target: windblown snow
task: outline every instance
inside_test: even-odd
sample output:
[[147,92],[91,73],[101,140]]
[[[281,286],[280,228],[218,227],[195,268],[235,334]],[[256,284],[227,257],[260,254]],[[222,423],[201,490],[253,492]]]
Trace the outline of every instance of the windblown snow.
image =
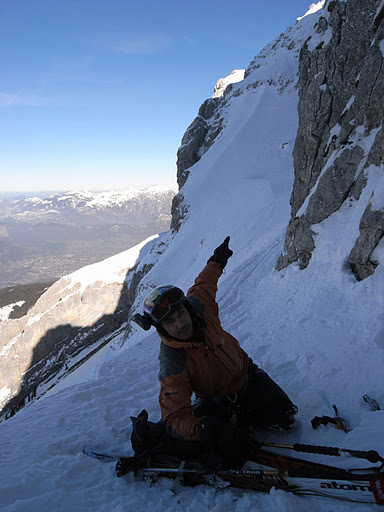
[[[309,268],[302,270],[295,264],[278,273],[274,268],[282,247],[290,212],[289,201],[293,180],[292,152],[297,126],[297,90],[293,87],[297,69],[297,53],[281,44],[272,51],[268,46],[266,63],[233,87],[239,91],[230,97],[226,110],[226,128],[212,147],[193,168],[183,191],[188,209],[187,217],[178,234],[164,233],[150,241],[146,251],[136,251],[138,267],[155,263],[142,283],[134,309],[141,312],[141,299],[150,287],[164,283],[173,283],[185,290],[191,285],[216,247],[230,234],[233,254],[219,283],[217,299],[223,327],[236,337],[255,362],[284,388],[299,408],[298,427],[288,434],[260,432],[260,438],[284,442],[297,442],[366,450],[377,450],[383,455],[384,410],[372,412],[362,398],[367,393],[384,408],[383,370],[384,366],[384,245],[376,249],[377,260],[381,262],[372,276],[359,283],[345,268],[348,249],[358,237],[358,224],[367,200],[381,178],[373,170],[369,175],[363,198],[346,206],[316,227],[316,246]],[[2,476],[0,480],[0,510],[6,512],[57,511],[130,512],[201,511],[264,512],[376,511],[377,506],[299,497],[278,490],[267,494],[207,487],[181,488],[176,495],[171,490],[172,482],[166,479],[153,486],[130,477],[119,479],[115,477],[113,464],[103,464],[82,455],[84,445],[131,455],[130,437],[131,431],[130,417],[145,408],[154,422],[161,416],[157,399],[159,388],[157,377],[159,341],[155,331],[144,332],[135,326],[127,340],[122,334],[40,400],[0,425],[0,447]],[[310,421],[314,416],[333,415],[333,403],[350,424],[351,431],[346,433],[329,426],[313,430]],[[287,32],[298,45],[311,31],[319,13],[313,10]],[[93,271],[99,277],[110,272],[108,260],[95,267],[77,271],[88,285]],[[276,72],[293,85],[283,89],[267,83],[267,70]],[[346,462],[355,467],[359,464],[351,459]],[[259,85],[254,84],[264,72]]]

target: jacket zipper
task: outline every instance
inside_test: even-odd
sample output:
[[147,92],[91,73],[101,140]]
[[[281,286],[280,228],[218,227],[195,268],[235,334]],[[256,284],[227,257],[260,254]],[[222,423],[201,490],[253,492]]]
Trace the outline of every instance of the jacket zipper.
[[236,365],[230,355],[226,353],[222,347],[222,345],[218,345],[218,346],[221,350],[223,354],[225,354],[232,364],[232,367],[225,363],[217,354],[213,346],[211,348],[205,340],[206,349],[211,351],[216,357],[227,369],[232,375],[235,375],[236,373],[233,368]]

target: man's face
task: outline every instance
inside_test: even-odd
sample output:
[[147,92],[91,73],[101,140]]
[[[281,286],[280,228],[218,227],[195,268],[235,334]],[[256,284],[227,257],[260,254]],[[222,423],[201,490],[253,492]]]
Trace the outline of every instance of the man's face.
[[164,321],[161,324],[170,336],[180,339],[185,341],[193,337],[193,325],[192,320],[188,311],[183,304]]

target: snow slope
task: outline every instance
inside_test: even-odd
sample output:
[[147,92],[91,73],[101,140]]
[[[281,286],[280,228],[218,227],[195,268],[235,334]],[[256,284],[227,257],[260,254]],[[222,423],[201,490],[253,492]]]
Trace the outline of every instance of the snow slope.
[[[176,236],[167,233],[160,235],[138,266],[157,262],[142,282],[135,309],[140,310],[140,301],[149,287],[162,283],[173,283],[185,290],[191,285],[216,246],[229,234],[234,254],[219,282],[218,301],[223,326],[237,338],[256,363],[268,372],[288,393],[299,408],[299,426],[289,434],[260,432],[260,438],[361,449],[375,449],[383,454],[384,411],[371,412],[361,397],[367,392],[384,407],[382,376],[384,364],[384,266],[380,264],[374,275],[359,283],[344,267],[346,249],[358,235],[357,226],[368,197],[377,184],[371,176],[360,200],[344,207],[317,227],[316,246],[309,268],[302,271],[295,264],[280,272],[274,270],[289,219],[289,200],[293,180],[292,151],[297,125],[297,94],[293,82],[279,94],[278,86],[267,84],[268,74],[277,72],[288,81],[294,78],[298,55],[281,45],[273,50],[271,45],[266,50],[265,67],[258,68],[237,86],[244,94],[232,95],[226,108],[226,127],[217,141],[193,168],[183,191],[189,207],[187,219]],[[157,370],[159,341],[155,332],[144,332],[135,326],[129,338],[120,337],[43,398],[0,425],[1,466],[3,473],[0,483],[0,510],[6,512],[55,511],[129,512],[224,511],[242,512],[265,511],[376,511],[380,507],[296,497],[277,490],[266,495],[243,491],[218,491],[208,487],[186,488],[173,496],[170,481],[164,480],[152,488],[144,482],[115,478],[113,466],[88,459],[81,452],[84,445],[130,453],[130,417],[146,408],[154,422],[159,419]],[[330,426],[312,430],[310,420],[317,415],[333,415],[332,404],[349,420],[352,430],[347,434]],[[307,36],[320,13],[313,12],[287,31],[296,42]],[[384,263],[384,245],[377,248],[377,259]],[[257,86],[246,88],[256,81],[261,83]]]

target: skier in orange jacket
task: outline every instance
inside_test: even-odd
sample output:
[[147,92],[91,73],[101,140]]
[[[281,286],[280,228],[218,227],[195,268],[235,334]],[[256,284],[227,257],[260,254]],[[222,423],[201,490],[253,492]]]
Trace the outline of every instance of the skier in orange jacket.
[[[143,315],[135,315],[134,320],[147,331],[152,325],[156,328],[161,340],[159,377],[161,388],[159,399],[163,424],[171,438],[201,444],[213,443],[223,455],[235,455],[245,450],[244,428],[259,426],[286,431],[292,428],[297,408],[282,389],[262,370],[252,361],[236,339],[222,328],[219,317],[219,309],[216,301],[217,283],[232,253],[228,237],[215,251],[185,296],[179,288],[169,285],[159,286],[153,289],[144,300]],[[194,392],[197,401],[193,406],[191,400]]]

